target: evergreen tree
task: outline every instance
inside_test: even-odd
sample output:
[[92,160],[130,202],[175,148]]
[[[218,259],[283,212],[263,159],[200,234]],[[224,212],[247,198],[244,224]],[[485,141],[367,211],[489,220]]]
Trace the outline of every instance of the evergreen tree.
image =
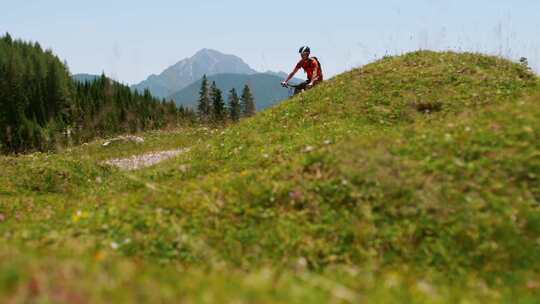
[[211,86],[212,111],[213,121],[216,122],[223,122],[225,118],[226,115],[225,110],[225,105],[223,99],[221,90],[217,88],[217,86],[215,82],[213,82]]
[[199,118],[203,121],[207,121],[209,118],[211,113],[210,98],[208,83],[208,81],[206,75],[204,75],[202,79],[201,87],[199,93],[198,108],[198,112]]
[[251,90],[247,84],[246,84],[244,88],[242,93],[241,100],[242,115],[245,117],[253,116],[255,114],[256,108],[255,103]]
[[9,33],[8,34],[7,32],[3,38],[8,45],[11,45],[13,41],[12,38]]
[[235,88],[232,88],[229,92],[228,100],[228,104],[229,116],[231,120],[231,121],[236,122],[239,120],[241,113],[241,108],[240,101]]
[[46,99],[46,105],[48,112],[47,114],[48,120],[57,118],[61,119],[66,117],[60,117],[60,114],[65,115],[65,111],[68,101],[67,85],[65,79],[64,79],[66,71],[62,69],[58,62],[50,62],[48,68],[46,80],[47,84],[46,90],[47,94]]

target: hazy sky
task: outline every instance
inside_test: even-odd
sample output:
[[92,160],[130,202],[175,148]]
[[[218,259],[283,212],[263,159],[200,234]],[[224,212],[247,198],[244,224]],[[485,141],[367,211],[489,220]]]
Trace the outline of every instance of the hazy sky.
[[191,56],[201,48],[210,48],[241,57],[254,68],[261,71],[274,70],[290,71],[298,57],[297,49],[307,43],[321,62],[328,77],[372,61],[386,54],[396,54],[415,49],[446,49],[474,51],[500,55],[514,59],[526,56],[535,71],[540,71],[540,0],[445,0],[313,1],[195,0],[191,1],[155,0],[151,1],[103,0],[82,1],[68,0],[0,0],[0,33],[9,32],[15,37],[39,42],[67,61],[72,73],[105,73],[120,81],[131,84],[143,80],[150,74],[157,73],[180,60]]

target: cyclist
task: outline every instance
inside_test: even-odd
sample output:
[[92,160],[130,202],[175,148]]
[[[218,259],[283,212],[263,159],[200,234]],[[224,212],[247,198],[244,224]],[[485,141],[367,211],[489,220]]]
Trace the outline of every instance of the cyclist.
[[304,82],[298,85],[295,90],[295,94],[302,91],[310,89],[323,81],[322,69],[319,61],[317,57],[310,57],[310,49],[308,46],[304,46],[299,49],[299,51],[301,58],[294,69],[282,83],[283,86],[288,86],[288,81],[293,78],[301,67],[307,75],[307,81]]

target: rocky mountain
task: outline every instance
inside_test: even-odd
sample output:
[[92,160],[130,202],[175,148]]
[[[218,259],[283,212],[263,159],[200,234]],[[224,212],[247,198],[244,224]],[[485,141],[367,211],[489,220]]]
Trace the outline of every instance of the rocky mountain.
[[193,56],[180,61],[172,66],[166,69],[158,75],[152,75],[142,82],[131,87],[142,92],[147,87],[153,95],[162,98],[166,97],[179,91],[191,84],[201,79],[203,75],[211,76],[211,75],[228,73],[241,74],[253,74],[257,73],[239,57],[232,55],[224,54],[214,50],[208,49],[202,49]]

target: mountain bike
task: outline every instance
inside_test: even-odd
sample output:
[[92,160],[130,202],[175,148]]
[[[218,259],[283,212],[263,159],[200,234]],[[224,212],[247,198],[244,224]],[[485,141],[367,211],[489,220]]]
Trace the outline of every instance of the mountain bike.
[[293,96],[305,91],[306,89],[307,82],[301,82],[303,83],[295,84],[285,84],[287,85],[282,84],[282,86],[289,89],[289,96]]

